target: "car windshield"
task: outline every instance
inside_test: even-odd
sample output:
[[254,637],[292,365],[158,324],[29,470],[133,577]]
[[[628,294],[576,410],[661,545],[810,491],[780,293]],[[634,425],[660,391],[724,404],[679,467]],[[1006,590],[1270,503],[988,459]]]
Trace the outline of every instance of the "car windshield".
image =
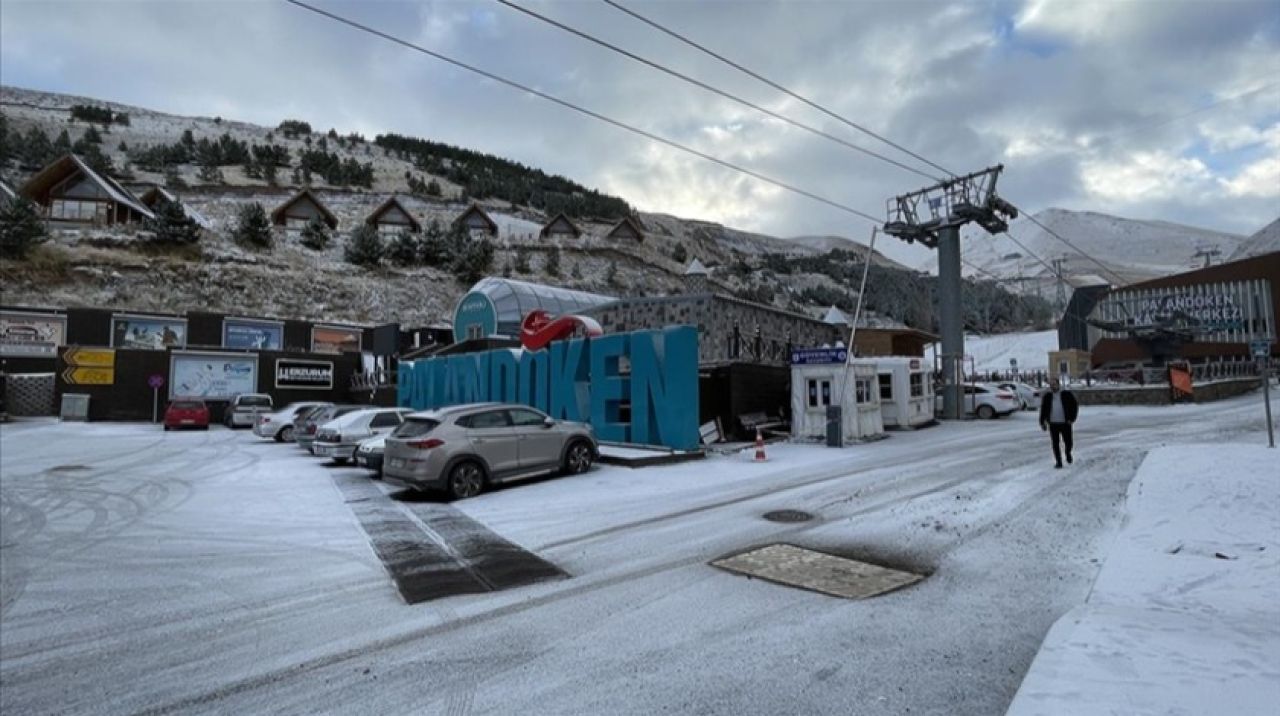
[[178,401],[171,404],[172,408],[180,410],[199,410],[204,408],[204,403],[197,401]]
[[241,396],[238,401],[238,405],[242,407],[271,407],[272,403],[270,396],[261,396],[251,395],[249,396]]
[[402,438],[411,438],[423,436],[429,433],[440,424],[440,421],[428,418],[416,418],[410,417],[395,430],[392,434],[393,437]]

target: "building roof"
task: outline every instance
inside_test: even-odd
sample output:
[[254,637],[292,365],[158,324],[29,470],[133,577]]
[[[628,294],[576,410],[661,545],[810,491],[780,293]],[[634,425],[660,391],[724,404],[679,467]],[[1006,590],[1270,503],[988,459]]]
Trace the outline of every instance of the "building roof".
[[629,216],[625,216],[612,227],[606,234],[606,238],[628,238],[643,239],[644,230],[639,221]]
[[472,215],[478,216],[486,225],[490,233],[496,235],[499,230],[498,224],[476,203],[472,203],[466,210],[455,219],[454,224],[463,223]]
[[580,228],[575,224],[563,213],[559,213],[544,225],[539,235],[544,238],[552,234],[568,233],[575,237],[581,236],[582,232]]
[[852,324],[852,318],[835,306],[833,305],[823,315],[822,320],[827,323],[847,326]]
[[705,265],[700,260],[695,257],[690,261],[683,275],[689,276],[694,275],[701,275],[705,276],[709,275],[709,271]]
[[503,335],[515,335],[523,318],[532,310],[541,309],[558,316],[613,302],[617,298],[592,293],[498,277],[486,277],[472,286],[467,295],[474,293],[482,293],[490,299],[497,315],[498,334]]
[[185,215],[202,228],[211,229],[213,224],[201,214],[182,201],[174,194],[166,188],[159,185],[152,185],[139,197],[140,201],[150,209],[154,209],[161,199],[178,204],[183,210]]
[[113,200],[148,218],[154,218],[153,214],[141,201],[113,179],[92,169],[84,160],[74,154],[66,154],[45,167],[27,181],[23,186],[20,193],[25,197],[32,199],[44,194],[73,173],[77,171],[96,184]]
[[308,189],[304,188],[273,211],[271,215],[272,222],[276,224],[284,223],[285,214],[290,207],[299,202],[305,200],[310,201],[319,211],[324,218],[325,223],[332,229],[336,229],[338,225],[338,218]]
[[380,217],[385,213],[396,207],[408,218],[410,226],[413,232],[417,232],[421,230],[421,224],[398,199],[394,194],[373,211],[366,219],[366,223],[372,225],[377,224]]

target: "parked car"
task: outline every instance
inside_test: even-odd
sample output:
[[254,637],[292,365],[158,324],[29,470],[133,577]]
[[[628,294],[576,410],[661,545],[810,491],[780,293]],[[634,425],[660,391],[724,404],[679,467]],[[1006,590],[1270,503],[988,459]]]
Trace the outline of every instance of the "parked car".
[[197,428],[208,430],[210,421],[210,413],[207,405],[202,400],[176,400],[169,403],[164,413],[163,424],[165,431],[181,428]]
[[388,434],[402,424],[405,415],[413,411],[407,408],[367,408],[345,414],[321,425],[317,431],[311,452],[318,457],[328,457],[340,464],[346,463],[354,457],[356,449],[360,442],[373,436]]
[[385,447],[386,434],[369,438],[360,442],[355,453],[355,461],[358,466],[366,468],[381,476]]
[[256,423],[259,415],[271,412],[273,408],[272,399],[270,395],[258,393],[236,394],[228,404],[222,420],[227,428],[250,427]]
[[1031,386],[1024,383],[1016,382],[1005,382],[996,384],[998,388],[1014,393],[1019,400],[1023,410],[1038,409],[1042,392]]
[[311,410],[318,407],[332,405],[332,403],[311,401],[290,403],[283,408],[272,413],[261,414],[253,427],[254,435],[265,438],[272,438],[279,442],[293,442],[296,421]]
[[[965,384],[964,408],[965,414],[975,414],[982,419],[991,419],[1013,413],[1021,409],[1021,403],[1015,393],[990,384]],[[942,414],[944,399],[941,388],[936,397],[936,411]]]
[[357,410],[368,408],[370,406],[334,404],[315,408],[297,421],[294,432],[294,442],[311,453],[313,444],[320,426],[338,417]]
[[383,477],[390,484],[417,490],[445,489],[455,498],[467,498],[480,494],[487,486],[555,472],[580,473],[588,470],[598,455],[598,445],[591,426],[584,423],[554,420],[542,412],[517,404],[486,403],[465,405],[411,414],[385,441]]

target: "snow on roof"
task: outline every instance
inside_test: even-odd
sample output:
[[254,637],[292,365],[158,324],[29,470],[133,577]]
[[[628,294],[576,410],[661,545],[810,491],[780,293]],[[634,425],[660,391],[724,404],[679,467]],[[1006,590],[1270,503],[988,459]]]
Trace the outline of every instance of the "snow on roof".
[[825,323],[840,325],[851,325],[852,319],[833,304],[825,313],[822,319]]
[[689,264],[684,273],[685,276],[694,275],[708,275],[709,271],[701,261],[695,257]]

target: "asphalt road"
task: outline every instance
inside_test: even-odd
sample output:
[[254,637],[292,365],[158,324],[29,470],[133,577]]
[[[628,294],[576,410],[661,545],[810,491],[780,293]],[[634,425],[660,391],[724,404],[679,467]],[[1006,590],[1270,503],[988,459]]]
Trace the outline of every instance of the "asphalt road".
[[[669,468],[613,468],[506,489],[455,505],[459,525],[472,521],[571,576],[513,588],[406,603],[367,531],[381,524],[349,501],[375,497],[428,525],[433,506],[370,493],[358,469],[326,466],[295,449],[227,431],[167,434],[143,425],[28,423],[0,427],[0,711],[7,713],[512,713],[545,714],[690,713],[1001,714],[1053,620],[1084,599],[1118,521],[1124,489],[1148,447],[1167,442],[1259,439],[1261,398],[1247,396],[1202,407],[1085,409],[1077,429],[1077,464],[1058,472],[1032,416],[943,426],[837,452],[808,446],[780,446],[764,466],[729,457]],[[931,574],[918,585],[874,599],[852,602],[732,575],[706,565],[717,557],[774,540],[812,546]],[[816,515],[812,522],[778,525],[759,516],[773,509],[801,509]]]

